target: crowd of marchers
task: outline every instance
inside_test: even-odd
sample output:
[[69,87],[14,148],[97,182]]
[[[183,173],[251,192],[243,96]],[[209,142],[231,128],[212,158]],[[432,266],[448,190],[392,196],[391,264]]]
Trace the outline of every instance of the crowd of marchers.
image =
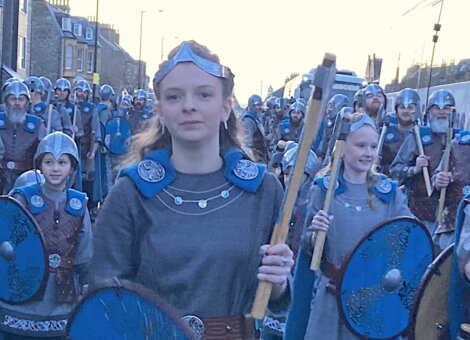
[[[346,95],[336,94],[327,99],[326,112],[311,112],[311,99],[250,96],[245,112],[238,116],[233,109],[234,74],[208,48],[192,40],[179,44],[160,65],[153,80],[155,101],[141,88],[132,94],[116,93],[108,83],[99,87],[99,100],[93,102],[91,85],[84,79],[57,79],[54,84],[47,77],[10,78],[2,86],[3,102],[0,106],[0,191],[32,217],[43,241],[47,280],[23,300],[17,291],[18,281],[26,285],[15,250],[21,241],[10,236],[18,232],[18,224],[11,224],[9,236],[0,239],[0,269],[9,267],[7,283],[0,283],[0,339],[64,338],[72,329],[77,304],[95,297],[89,292],[102,286],[123,287],[130,281],[152,291],[175,311],[168,318],[188,336],[209,339],[341,339],[378,338],[370,333],[377,332],[388,338],[410,337],[417,323],[413,314],[426,287],[422,285],[425,267],[434,268],[433,260],[448,251],[453,256],[448,289],[448,305],[441,307],[448,323],[437,331],[452,339],[464,333],[469,322],[470,258],[470,117],[456,114],[453,94],[443,89],[431,93],[423,110],[418,92],[407,87],[398,93],[391,108],[387,106],[387,95],[378,84],[370,84],[356,93],[352,104]],[[399,230],[389,223],[399,217],[415,226],[387,237],[392,252],[375,288],[361,287],[369,297],[354,295],[362,309],[352,312],[340,303],[354,251],[374,237],[376,230]],[[284,210],[285,197],[294,176],[300,176],[300,185],[290,219],[286,242],[274,244],[269,240]],[[252,320],[250,312],[259,282],[267,282],[272,286],[264,320]],[[429,246],[428,264],[410,270],[407,245],[420,235],[426,235],[422,250],[413,249],[414,258],[426,257],[425,250]],[[398,312],[386,297],[400,299],[407,322],[387,328],[386,316]],[[315,139],[303,141],[306,113],[320,117]],[[114,325],[119,317],[102,300],[104,320]],[[358,321],[376,303],[386,312],[368,315],[371,324]],[[294,172],[299,153],[307,153],[304,171]],[[321,261],[319,270],[309,269],[318,249]],[[108,337],[126,333],[115,326]],[[364,267],[370,278],[378,274]],[[409,270],[415,274],[412,280],[407,277]]]

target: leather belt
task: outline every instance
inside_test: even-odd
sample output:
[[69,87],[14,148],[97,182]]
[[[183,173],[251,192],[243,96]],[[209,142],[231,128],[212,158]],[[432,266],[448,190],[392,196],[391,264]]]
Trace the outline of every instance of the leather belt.
[[72,269],[72,268],[74,264],[74,258],[65,256],[61,256],[58,254],[53,253],[55,254],[49,254],[48,258],[49,266],[49,271],[51,272],[55,272],[59,269]]
[[20,161],[6,160],[2,160],[1,163],[3,169],[14,170],[22,172],[25,171],[32,169],[32,162]]
[[182,318],[183,322],[190,327],[190,329],[196,333],[198,339],[211,340],[248,340],[255,339],[254,330],[254,323],[252,317],[248,315],[244,316],[240,315],[234,316],[212,317],[206,318],[199,318],[195,316],[189,315]]
[[340,267],[326,261],[324,261],[321,266],[321,269],[324,275],[327,276],[330,280],[328,284],[327,282],[326,289],[327,291],[333,294],[338,294],[337,287],[337,286],[341,279],[341,269]]

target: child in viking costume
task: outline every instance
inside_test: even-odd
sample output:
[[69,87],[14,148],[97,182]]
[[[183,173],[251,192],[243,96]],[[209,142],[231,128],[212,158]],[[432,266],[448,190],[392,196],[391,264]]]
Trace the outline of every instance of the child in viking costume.
[[[411,216],[405,196],[397,187],[396,183],[374,171],[374,165],[378,157],[377,153],[378,135],[374,121],[365,114],[354,113],[346,117],[350,123],[349,131],[344,140],[345,146],[342,164],[339,170],[331,204],[327,212],[322,210],[330,177],[330,165],[319,172],[325,176],[316,179],[310,193],[309,213],[311,220],[304,231],[301,242],[302,250],[311,255],[313,251],[317,232],[324,230],[327,234],[322,263],[315,284],[308,287],[297,287],[298,295],[294,290],[293,305],[300,308],[290,311],[288,316],[287,333],[298,339],[357,339],[358,337],[349,330],[342,319],[337,305],[336,290],[341,266],[354,246],[379,223],[397,216]],[[297,266],[294,278],[294,287],[310,270],[308,261],[303,261],[303,266]],[[312,299],[309,311],[305,310],[306,304],[298,301]]]
[[[53,132],[40,141],[34,157],[35,169],[41,170],[42,175],[38,173],[38,182],[13,189],[11,195],[16,199],[32,214],[43,236],[46,255],[48,259],[48,271],[47,282],[43,282],[43,289],[27,302],[19,304],[8,304],[0,301],[0,329],[8,339],[35,339],[44,337],[60,339],[64,335],[68,317],[81,292],[83,274],[92,255],[92,239],[90,218],[86,207],[87,199],[84,193],[68,188],[77,168],[79,157],[76,144],[69,136],[61,132]],[[44,176],[45,182],[40,183],[39,176]]]
[[266,166],[254,162],[247,156],[238,137],[238,122],[232,107],[233,75],[229,68],[221,65],[218,58],[205,47],[193,41],[184,42],[170,53],[169,59],[161,64],[153,80],[157,99],[156,112],[145,129],[133,140],[127,167],[122,168],[119,177],[101,209],[96,223],[95,250],[89,274],[95,283],[111,278],[132,280],[151,289],[172,306],[207,339],[246,339],[253,330],[244,316],[250,310],[259,280],[273,282],[272,307],[286,308],[289,295],[287,280],[294,262],[292,252],[286,244],[267,246],[278,215],[283,193],[281,185],[274,174],[267,172]]

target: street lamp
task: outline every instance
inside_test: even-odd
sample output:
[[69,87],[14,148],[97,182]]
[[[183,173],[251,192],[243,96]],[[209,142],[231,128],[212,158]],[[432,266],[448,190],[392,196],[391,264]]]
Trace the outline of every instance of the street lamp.
[[138,68],[138,82],[137,86],[138,88],[142,88],[141,83],[142,85],[141,79],[142,59],[141,55],[142,51],[142,44],[143,24],[143,16],[144,12],[147,12],[145,10],[141,10],[140,13],[140,34],[139,49]]
[[[141,76],[146,72],[142,72],[142,50],[143,30],[143,14],[148,11],[144,10],[140,10],[140,38],[139,43],[138,72],[138,82],[137,87],[139,88],[143,88],[143,86],[142,78],[146,78]],[[158,13],[162,13],[165,9],[161,9],[156,12]]]
[[[161,62],[163,62],[164,56],[164,43],[165,37],[163,37],[165,36],[161,37]],[[178,36],[174,36],[173,39],[178,39]]]
[[98,50],[99,26],[99,0],[96,0],[96,10],[95,27],[94,52],[93,69],[94,73],[93,74],[93,102],[98,92],[97,89],[98,84],[99,86],[99,81],[97,69]]

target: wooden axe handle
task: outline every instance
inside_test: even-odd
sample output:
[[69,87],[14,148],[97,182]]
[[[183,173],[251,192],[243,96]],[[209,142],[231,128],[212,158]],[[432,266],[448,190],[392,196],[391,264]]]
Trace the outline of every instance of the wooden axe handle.
[[[274,227],[273,233],[271,238],[270,245],[285,243],[293,210],[301,184],[301,180],[310,149],[316,133],[318,133],[318,129],[321,118],[321,107],[322,99],[328,99],[323,97],[323,92],[327,90],[316,86],[310,98],[302,135],[292,173],[290,179],[290,183],[280,211],[280,215]],[[252,309],[251,315],[256,319],[263,319],[272,291],[272,283],[260,280],[257,290]],[[329,68],[336,73],[334,67],[336,60],[336,56],[330,53],[326,53],[323,60],[322,66]]]
[[[344,154],[345,146],[345,140],[338,140],[336,143],[333,158],[332,168],[330,173],[330,177],[323,207],[323,211],[328,212],[333,194],[336,188],[337,175],[340,167],[342,158]],[[318,270],[320,266],[324,245],[326,238],[326,232],[320,230],[316,232],[315,242],[311,264],[311,270]]]
[[[446,146],[443,156],[443,171],[448,173],[449,169],[451,148],[453,130],[451,126],[448,128]],[[441,188],[440,193],[438,211],[437,219],[438,221],[438,226],[442,226],[444,223],[444,213],[446,193],[447,187],[443,187],[445,188]]]
[[[428,197],[432,195],[432,191],[433,191],[430,178],[428,166],[424,167],[423,167],[422,171],[425,183],[427,193]],[[418,149],[420,155],[424,155],[424,149],[422,144],[420,132],[418,124],[414,126],[414,131],[416,139],[416,141]]]

